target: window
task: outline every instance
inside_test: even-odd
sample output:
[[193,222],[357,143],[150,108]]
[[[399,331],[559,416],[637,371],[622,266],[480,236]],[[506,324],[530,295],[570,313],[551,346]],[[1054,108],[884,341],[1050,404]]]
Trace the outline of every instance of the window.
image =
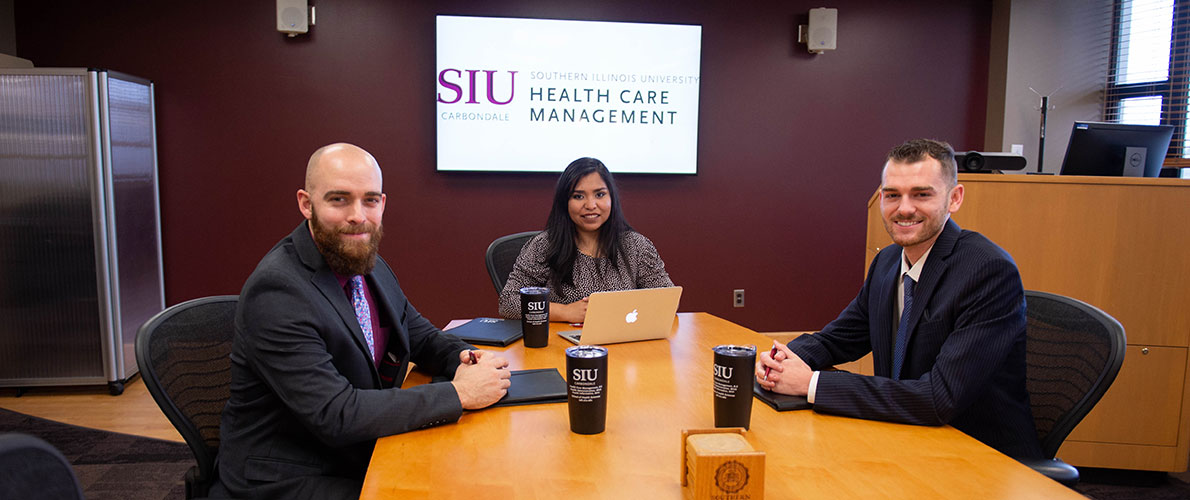
[[1111,122],[1137,124],[1168,124],[1176,127],[1165,166],[1190,167],[1190,94],[1190,0],[1116,0],[1114,8],[1114,30],[1112,44],[1113,51],[1105,94],[1105,120]]

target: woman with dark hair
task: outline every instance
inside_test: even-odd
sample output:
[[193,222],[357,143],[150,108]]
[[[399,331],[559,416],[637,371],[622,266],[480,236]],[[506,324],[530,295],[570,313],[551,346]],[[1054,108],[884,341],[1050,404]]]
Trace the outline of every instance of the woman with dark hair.
[[521,317],[519,288],[530,286],[546,286],[550,288],[550,317],[551,321],[584,322],[588,297],[592,292],[673,286],[655,247],[650,240],[633,230],[624,218],[612,175],[601,161],[593,158],[581,158],[569,164],[558,180],[545,230],[532,239],[522,248],[499,299],[499,311],[502,316],[512,319]]

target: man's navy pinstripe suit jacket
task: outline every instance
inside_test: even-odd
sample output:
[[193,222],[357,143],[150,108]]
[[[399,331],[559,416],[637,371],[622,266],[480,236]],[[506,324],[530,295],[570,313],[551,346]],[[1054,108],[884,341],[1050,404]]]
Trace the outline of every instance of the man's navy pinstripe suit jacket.
[[894,313],[902,250],[897,244],[886,247],[874,258],[859,294],[838,317],[817,334],[800,336],[788,345],[814,370],[857,359],[872,351],[875,377],[827,370],[820,373],[815,398],[814,411],[854,417],[922,425],[950,425],[1008,455],[1019,458],[1041,456],[1025,385],[1025,301],[1019,273],[1010,255],[977,232],[962,230],[953,220],[948,220],[931,250],[915,288],[907,353],[900,380],[890,379],[893,347],[898,322]]

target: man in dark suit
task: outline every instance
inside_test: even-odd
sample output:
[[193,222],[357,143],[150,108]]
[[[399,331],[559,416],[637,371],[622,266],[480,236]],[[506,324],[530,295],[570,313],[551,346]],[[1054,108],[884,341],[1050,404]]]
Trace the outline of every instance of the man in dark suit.
[[[921,425],[950,425],[1016,459],[1041,457],[1025,384],[1025,301],[1019,273],[1010,255],[979,233],[963,230],[949,217],[961,207],[964,188],[958,183],[954,152],[948,144],[930,140],[913,140],[890,151],[882,175],[880,206],[884,225],[895,244],[882,249],[872,262],[860,293],[835,320],[817,334],[800,336],[786,345],[775,344],[776,356],[763,352],[756,365],[756,377],[763,386],[781,393],[807,396],[817,412]],[[855,360],[872,352],[875,376],[821,370],[836,364]]]
[[[357,498],[376,438],[458,420],[464,409],[480,409],[499,401],[509,385],[507,361],[491,352],[469,351],[470,346],[439,331],[409,303],[387,263],[376,255],[382,232],[381,219],[386,201],[379,166],[370,153],[350,144],[333,144],[315,151],[307,167],[305,188],[297,191],[298,208],[307,219],[269,251],[244,285],[236,312],[230,396],[222,416],[218,471],[223,491],[217,485],[213,493],[252,498]],[[410,360],[428,372],[453,378],[452,382],[400,388]]]

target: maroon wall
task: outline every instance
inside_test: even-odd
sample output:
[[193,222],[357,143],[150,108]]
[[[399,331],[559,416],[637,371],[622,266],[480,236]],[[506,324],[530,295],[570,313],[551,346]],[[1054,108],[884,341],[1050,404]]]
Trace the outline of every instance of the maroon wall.
[[[816,57],[793,45],[795,26],[818,1],[712,1],[466,0],[434,2],[339,0],[317,2],[317,24],[308,36],[290,39],[275,31],[275,2],[226,0],[199,2],[120,1],[50,2],[16,0],[17,54],[41,66],[99,66],[153,79],[156,85],[166,296],[169,304],[204,295],[236,293],[263,253],[300,220],[294,197],[309,153],[326,142],[351,141],[373,152],[383,166],[389,198],[383,252],[419,309],[438,325],[455,318],[495,314],[495,295],[482,262],[483,251],[496,236],[543,226],[555,176],[534,174],[439,173],[435,171],[434,100],[434,14],[585,19],[703,25],[702,83],[697,176],[620,176],[622,200],[630,222],[655,242],[675,282],[685,287],[681,310],[710,312],[759,330],[815,329],[834,317],[856,292],[863,276],[865,203],[876,186],[884,152],[905,139],[922,136],[948,139],[958,149],[979,148],[984,133],[990,2],[894,2],[859,0],[833,2],[839,10],[839,50]],[[747,289],[747,308],[731,308],[731,289]]]

